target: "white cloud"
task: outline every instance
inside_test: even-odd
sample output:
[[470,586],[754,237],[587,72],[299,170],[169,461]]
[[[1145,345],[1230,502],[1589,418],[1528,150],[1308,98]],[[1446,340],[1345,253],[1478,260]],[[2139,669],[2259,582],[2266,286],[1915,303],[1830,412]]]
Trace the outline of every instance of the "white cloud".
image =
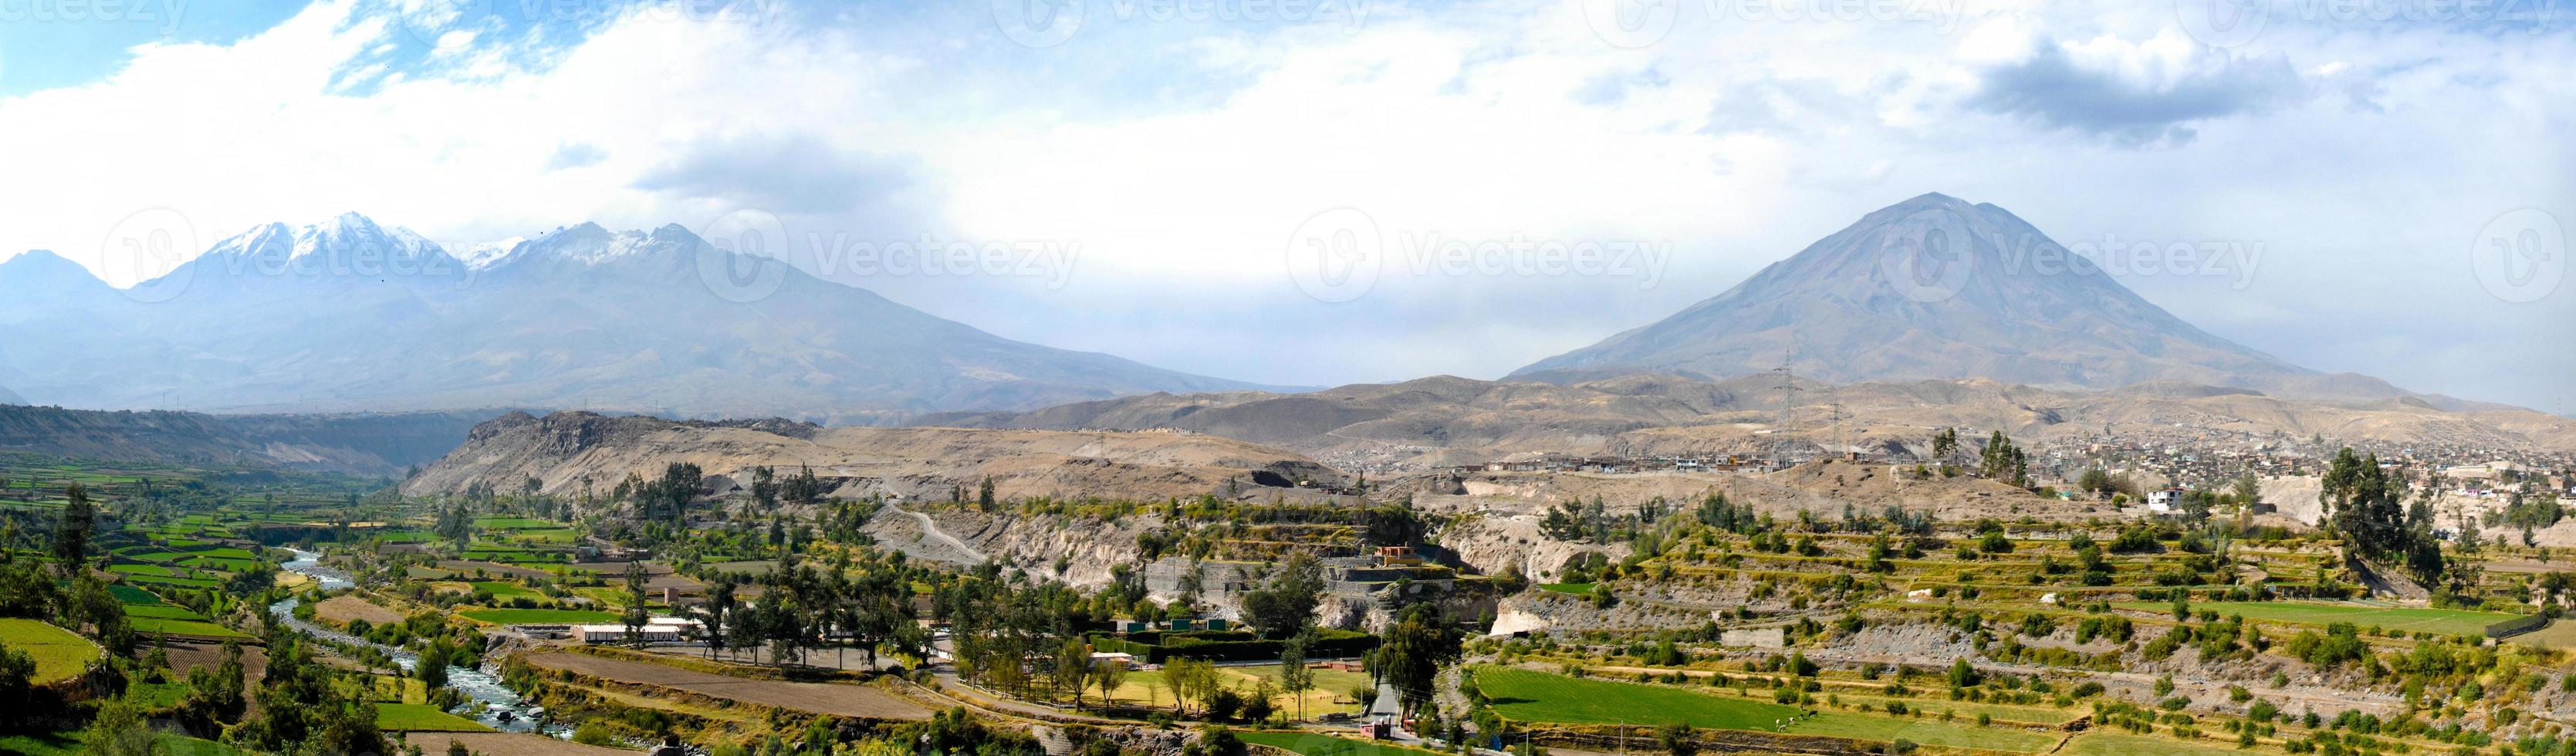
[[[2563,132],[2576,117],[2569,38],[2437,28],[2272,25],[2257,44],[2214,56],[2178,33],[2171,12],[1976,8],[1936,22],[1771,22],[1685,17],[1659,42],[1631,50],[1607,44],[1560,0],[1372,8],[1364,24],[1234,25],[1095,18],[1071,44],[1033,51],[1002,42],[980,3],[892,17],[862,8],[819,20],[784,11],[696,15],[647,9],[585,22],[569,45],[431,0],[391,17],[324,2],[261,34],[227,45],[145,45],[109,80],[0,101],[2,249],[48,248],[103,270],[101,242],[123,217],[150,207],[179,209],[203,244],[259,222],[318,218],[353,209],[445,241],[479,242],[592,219],[613,227],[694,226],[751,204],[788,216],[792,234],[896,241],[917,236],[1078,244],[1081,268],[1059,289],[1051,278],[862,280],[892,298],[1014,338],[1115,353],[1183,370],[1278,383],[1325,383],[1446,373],[1489,376],[1674,312],[1883,204],[1931,190],[2003,205],[2060,237],[2263,238],[2274,251],[2250,293],[2199,280],[2133,280],[2133,286],[2215,331],[2320,367],[2382,373],[2414,387],[2445,389],[2407,350],[2464,332],[2498,346],[2546,333],[2534,311],[2498,309],[2466,280],[2459,242],[2505,209],[2542,206],[2576,223]],[[1301,295],[1287,277],[1286,247],[1301,222],[1335,207],[1362,209],[1387,237],[1669,241],[1673,256],[1658,278],[1389,273],[1361,300],[1331,305]],[[2400,335],[2346,352],[2273,314],[2285,310],[2346,313]],[[2418,310],[2355,303],[2440,298]],[[1328,361],[1281,344],[1337,345]],[[2539,376],[2494,390],[2539,394]]]

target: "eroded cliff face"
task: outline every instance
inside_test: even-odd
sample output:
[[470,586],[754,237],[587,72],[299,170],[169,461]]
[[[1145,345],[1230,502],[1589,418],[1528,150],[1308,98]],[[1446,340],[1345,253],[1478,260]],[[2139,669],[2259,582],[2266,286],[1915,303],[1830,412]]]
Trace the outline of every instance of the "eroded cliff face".
[[1337,485],[1345,475],[1297,454],[1230,439],[1189,433],[984,430],[951,428],[830,428],[782,420],[695,422],[563,412],[541,418],[516,412],[476,427],[464,444],[405,484],[405,492],[420,495],[460,491],[477,482],[512,488],[533,477],[548,493],[576,493],[585,482],[602,489],[632,473],[652,477],[672,463],[693,463],[711,478],[747,479],[752,467],[769,466],[784,474],[808,467],[840,497],[883,496],[898,501],[947,500],[956,488],[973,489],[989,478],[1002,498],[1106,497],[1148,500],[1209,494],[1228,489],[1259,492],[1266,485],[1281,486],[1280,495],[1299,496],[1298,483]]

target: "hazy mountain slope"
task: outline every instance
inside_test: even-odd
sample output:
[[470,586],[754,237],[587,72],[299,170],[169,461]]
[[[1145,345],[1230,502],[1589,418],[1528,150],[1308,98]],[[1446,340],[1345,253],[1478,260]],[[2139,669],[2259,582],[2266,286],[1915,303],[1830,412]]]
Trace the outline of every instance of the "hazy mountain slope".
[[2106,431],[2143,440],[2174,434],[2302,441],[2318,436],[2350,442],[2435,443],[2485,448],[2576,449],[2576,421],[2530,410],[2448,411],[2413,398],[2356,404],[2284,399],[2241,388],[2153,382],[2104,391],[2055,390],[1981,379],[1846,384],[1838,386],[1800,378],[1785,400],[1773,376],[1761,375],[1710,382],[1668,375],[1641,374],[1572,385],[1436,377],[1394,384],[1348,386],[1295,395],[1248,392],[1190,395],[1155,394],[1030,411],[939,415],[924,421],[975,427],[1049,429],[1183,429],[1274,445],[1309,455],[1345,470],[1389,473],[1542,454],[1657,456],[1774,452],[1783,442],[1805,452],[1841,447],[1889,449],[1921,446],[1936,427],[2000,428],[2029,441],[2071,440]]
[[0,386],[0,405],[9,405],[24,404],[24,399],[4,386]]
[[453,408],[484,406],[598,407],[705,417],[775,415],[839,422],[883,422],[927,411],[1032,407],[1156,391],[1209,391],[1260,387],[1165,370],[1111,356],[1018,343],[780,266],[745,290],[722,278],[723,265],[754,266],[675,225],[646,232],[611,232],[586,223],[521,242],[505,252],[477,249],[471,266],[415,235],[349,214],[312,227],[264,226],[224,241],[170,276],[125,296],[90,279],[85,289],[45,261],[0,267],[0,282],[42,276],[68,294],[42,305],[0,301],[0,379],[32,400],[87,407],[175,406],[243,411]]
[[789,474],[806,464],[846,495],[871,493],[944,499],[955,486],[971,491],[988,477],[1004,497],[1058,496],[1183,497],[1219,492],[1228,479],[1239,479],[1247,492],[1255,485],[1294,486],[1297,482],[1338,483],[1343,475],[1291,452],[1208,435],[1161,432],[1006,431],[951,428],[829,428],[778,420],[751,422],[678,422],[646,417],[608,417],[582,412],[559,412],[540,418],[517,412],[475,427],[466,443],[403,485],[408,494],[456,492],[478,481],[511,486],[533,476],[550,492],[578,492],[585,478],[602,491],[633,473],[650,478],[675,461],[697,464],[709,475],[744,481],[751,467],[769,465]]
[[411,466],[431,463],[463,442],[471,427],[500,413],[496,410],[382,414],[314,415],[212,415],[196,413],[68,410],[48,407],[0,406],[0,452],[24,452],[108,459],[210,465],[247,464],[398,477]]
[[1520,369],[1512,377],[1573,382],[1634,372],[1665,372],[1721,378],[1771,371],[1787,358],[1796,374],[1836,383],[1979,377],[2034,386],[2104,388],[2157,380],[2255,388],[2279,395],[2348,398],[2396,397],[2406,393],[2366,376],[2324,376],[2205,332],[2134,294],[2089,263],[2084,264],[2038,230],[1999,207],[1929,193],[1874,212],[1728,290],[1665,319]]

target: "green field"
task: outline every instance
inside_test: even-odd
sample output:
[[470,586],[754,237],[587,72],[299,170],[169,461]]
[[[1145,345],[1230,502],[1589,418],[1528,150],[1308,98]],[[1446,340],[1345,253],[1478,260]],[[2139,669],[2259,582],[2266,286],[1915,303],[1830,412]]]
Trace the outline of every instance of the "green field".
[[149,618],[203,620],[204,617],[184,607],[166,604],[124,604],[123,613],[130,618]]
[[219,638],[250,638],[246,634],[208,621],[196,620],[137,617],[130,617],[128,623],[136,633],[144,635],[162,634]]
[[[1517,721],[1650,726],[1677,722],[1704,729],[1778,731],[1777,722],[1801,716],[1802,710],[1770,702],[1678,688],[1578,678],[1507,667],[1477,667],[1476,682],[1502,717]],[[2032,752],[2054,743],[2053,737],[2030,732],[1945,723],[1925,719],[1828,711],[1796,720],[1786,732],[1892,742],[1901,739],[1921,744]]]
[[539,601],[544,598],[542,594],[515,583],[503,581],[474,581],[471,585],[497,598],[505,601],[512,598],[526,598]]
[[1590,595],[1593,591],[1596,584],[1592,583],[1549,583],[1547,584],[1538,584],[1538,588],[1548,591],[1573,595]]
[[487,726],[441,710],[433,705],[424,704],[377,703],[377,724],[381,729],[392,731],[473,732],[492,731]]
[[1307,756],[1426,756],[1435,752],[1391,744],[1300,732],[1238,732],[1236,737],[1245,743],[1272,746]]
[[[2210,611],[2222,616],[2241,615],[2250,620],[2322,625],[2345,622],[2361,627],[2376,627],[2413,632],[2424,631],[2454,635],[2480,635],[2488,625],[2515,618],[2521,615],[2468,610],[2386,607],[2355,603],[2271,601],[2267,602],[2196,602],[2189,605],[2195,611]],[[2124,609],[2153,612],[2170,612],[2171,604],[2124,603],[2117,606]]]
[[1681,722],[1697,728],[1773,731],[1777,722],[1801,715],[1801,709],[1769,702],[1711,695],[1682,689],[1568,677],[1508,667],[1488,666],[1476,668],[1476,683],[1492,703],[1492,708],[1507,719],[1535,722],[1647,725]]
[[70,678],[79,675],[89,663],[102,657],[102,651],[98,646],[72,632],[37,620],[17,618],[0,619],[0,644],[31,655],[38,665],[32,682],[43,683]]
[[137,584],[170,585],[202,589],[218,587],[222,584],[215,580],[196,578],[165,577],[146,575],[126,575],[125,581]]
[[158,595],[137,587],[120,584],[112,584],[108,586],[111,594],[119,601],[126,604],[155,605],[165,603]]
[[498,624],[569,624],[618,622],[622,616],[616,612],[592,610],[539,609],[484,609],[457,612],[459,616],[480,621]]
[[262,563],[249,559],[208,556],[199,556],[184,560],[181,564],[188,567],[233,572],[243,572],[259,568]]

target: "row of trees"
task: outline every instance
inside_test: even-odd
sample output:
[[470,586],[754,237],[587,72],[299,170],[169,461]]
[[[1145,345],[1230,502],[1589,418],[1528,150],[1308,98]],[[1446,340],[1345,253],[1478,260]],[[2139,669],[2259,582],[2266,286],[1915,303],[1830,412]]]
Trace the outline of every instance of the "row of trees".
[[[740,597],[742,586],[729,577],[719,578],[709,589],[708,600],[688,612],[700,625],[710,653],[719,648],[737,651],[768,648],[771,662],[782,666],[802,662],[807,653],[827,648],[837,649],[845,662],[848,650],[859,650],[872,668],[878,662],[881,649],[917,659],[927,654],[930,637],[919,624],[912,600],[912,582],[930,575],[909,565],[898,552],[882,556],[870,551],[861,562],[832,565],[831,569],[818,570],[791,555],[755,581],[760,595],[748,601]],[[640,639],[641,623],[633,619],[643,603],[640,572],[629,571],[629,634]]]

